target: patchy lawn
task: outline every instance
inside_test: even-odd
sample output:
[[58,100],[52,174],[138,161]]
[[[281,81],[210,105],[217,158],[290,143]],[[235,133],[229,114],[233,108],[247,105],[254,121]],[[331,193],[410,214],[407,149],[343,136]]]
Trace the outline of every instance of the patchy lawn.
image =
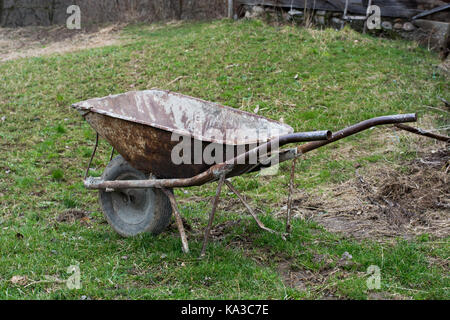
[[[304,29],[288,26],[270,26],[258,21],[223,21],[207,23],[184,23],[172,25],[136,25],[127,27],[122,33],[122,44],[46,56],[16,59],[0,63],[0,298],[127,299],[260,299],[340,298],[347,299],[449,299],[448,259],[449,255],[448,154],[445,144],[408,135],[388,128],[377,128],[307,154],[297,165],[295,213],[292,236],[286,241],[260,230],[229,191],[224,189],[207,257],[199,261],[202,236],[216,184],[176,191],[187,225],[192,254],[182,255],[178,233],[173,225],[160,236],[143,235],[125,239],[114,233],[103,218],[95,192],[84,190],[82,180],[95,138],[93,130],[69,105],[76,101],[134,90],[154,88],[168,89],[259,114],[288,123],[297,130],[338,129],[367,118],[385,114],[417,112],[425,128],[448,128],[448,112],[439,110],[442,106],[438,96],[448,99],[448,82],[436,73],[437,57],[409,42],[373,38],[347,29],[341,31]],[[275,177],[265,177],[255,174],[232,179],[269,227],[283,230],[290,164],[284,163]],[[440,189],[419,193],[433,205],[406,206],[403,195],[427,185],[428,174]],[[94,175],[100,175],[109,158],[110,147],[103,140],[94,163]],[[380,267],[381,288],[368,290],[366,269],[372,265]],[[71,276],[67,268],[79,264],[82,289],[69,289],[63,281]],[[368,226],[349,231],[325,220],[330,216],[342,225]],[[393,201],[408,212],[386,206],[384,200]],[[386,185],[393,185],[392,176],[400,186],[384,189]],[[417,169],[426,175],[417,181]],[[375,230],[369,222],[379,223]]]

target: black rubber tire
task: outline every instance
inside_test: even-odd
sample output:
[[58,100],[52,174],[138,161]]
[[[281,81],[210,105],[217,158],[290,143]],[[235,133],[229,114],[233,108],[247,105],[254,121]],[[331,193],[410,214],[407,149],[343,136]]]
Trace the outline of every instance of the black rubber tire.
[[[157,188],[149,188],[145,189],[125,189],[108,192],[100,189],[99,196],[101,206],[106,219],[112,228],[119,234],[124,237],[130,237],[141,233],[148,232],[156,235],[162,232],[169,224],[172,213],[170,201],[163,191]],[[102,177],[104,181],[123,180],[143,180],[148,178],[145,174],[140,171],[133,168],[123,157],[119,155],[110,162],[104,171]]]

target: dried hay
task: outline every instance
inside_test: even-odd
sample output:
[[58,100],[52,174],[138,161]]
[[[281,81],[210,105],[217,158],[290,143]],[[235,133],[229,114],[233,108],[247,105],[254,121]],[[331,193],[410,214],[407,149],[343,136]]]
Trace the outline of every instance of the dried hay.
[[[449,237],[450,233],[450,190],[448,180],[448,174],[450,170],[450,150],[448,144],[400,131],[394,132],[391,128],[385,127],[371,139],[385,141],[384,150],[398,150],[395,141],[407,137],[410,150],[419,150],[415,159],[401,164],[390,163],[372,165],[362,173],[356,168],[354,178],[341,184],[328,186],[323,194],[311,194],[299,189],[294,195],[293,206],[294,218],[309,219],[317,222],[328,230],[357,238],[373,238],[380,241],[385,237],[398,237],[411,238],[425,233],[437,238]],[[433,119],[425,117],[419,127],[428,128]],[[345,148],[339,151],[339,157],[354,157],[351,152],[346,156]],[[369,139],[363,143],[371,143]],[[283,210],[280,214],[286,214]]]

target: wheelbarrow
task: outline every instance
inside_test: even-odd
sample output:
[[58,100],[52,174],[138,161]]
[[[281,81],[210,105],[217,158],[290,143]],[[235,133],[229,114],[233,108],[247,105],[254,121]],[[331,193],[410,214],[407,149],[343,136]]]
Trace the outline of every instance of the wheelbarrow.
[[[131,92],[83,101],[72,105],[81,114],[97,133],[95,146],[84,179],[85,188],[99,190],[100,203],[107,221],[116,232],[125,237],[133,236],[144,232],[159,234],[168,226],[173,212],[181,240],[183,252],[189,252],[188,242],[181,217],[172,188],[199,186],[209,182],[218,181],[217,188],[204,237],[201,255],[205,253],[222,186],[226,185],[240,200],[262,229],[285,237],[290,231],[292,193],[296,159],[303,154],[340,139],[378,125],[416,121],[416,114],[405,114],[376,117],[348,127],[333,134],[329,130],[295,133],[289,125],[236,109],[173,92],[161,90],[148,90]],[[286,224],[286,232],[278,232],[264,226],[257,216],[228,178],[272,167],[287,160],[292,160]],[[110,161],[101,177],[89,177],[89,170],[97,149],[99,136],[107,140],[113,146]],[[310,141],[293,148],[280,148],[288,144]],[[115,150],[119,155],[113,159]]]

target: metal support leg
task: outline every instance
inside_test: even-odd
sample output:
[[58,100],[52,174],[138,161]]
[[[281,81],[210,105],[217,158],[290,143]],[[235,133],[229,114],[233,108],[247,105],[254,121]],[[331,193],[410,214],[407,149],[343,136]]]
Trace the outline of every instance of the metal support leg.
[[168,190],[164,188],[160,189],[167,195],[169,199],[174,213],[177,226],[179,231],[182,244],[182,249],[184,253],[189,253],[189,250],[188,243],[181,216],[178,209],[174,194]]
[[294,158],[292,162],[291,170],[290,175],[290,179],[289,192],[287,208],[286,221],[286,233],[290,234],[291,230],[291,220],[292,202],[292,198],[294,187],[295,170],[296,162],[297,158]]
[[225,180],[225,183],[228,187],[239,199],[254,219],[260,228],[271,233],[278,234],[282,237],[283,240],[286,240],[285,235],[276,231],[266,227],[258,218],[257,216],[252,209],[248,204],[243,197],[234,187],[228,180]]
[[218,203],[221,190],[223,184],[225,179],[225,174],[222,174],[220,177],[217,188],[215,197],[214,197],[211,211],[208,224],[206,229],[205,232],[203,244],[200,257],[201,256],[202,258],[205,254],[206,248],[208,241],[210,232],[214,218],[215,213]]
[[109,161],[111,161],[113,159],[115,151],[115,148],[113,147],[111,152]]

